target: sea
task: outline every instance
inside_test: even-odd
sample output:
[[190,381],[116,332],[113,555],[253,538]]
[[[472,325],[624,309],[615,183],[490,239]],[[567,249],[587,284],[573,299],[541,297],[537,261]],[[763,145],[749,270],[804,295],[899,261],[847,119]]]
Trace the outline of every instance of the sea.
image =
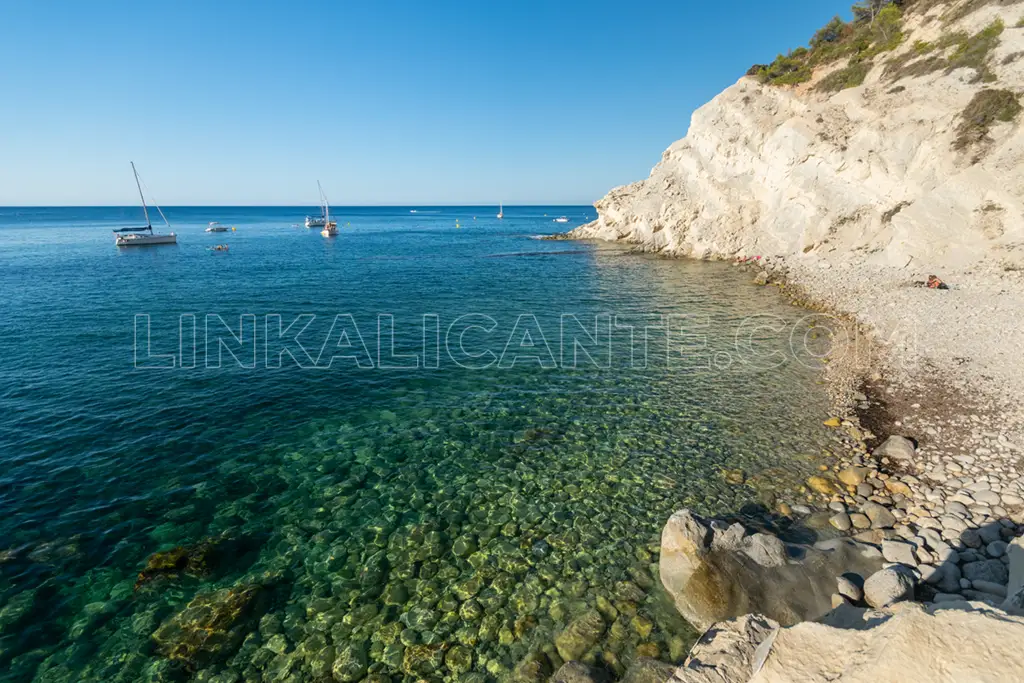
[[[590,206],[506,206],[500,221],[495,206],[332,208],[340,233],[331,238],[303,225],[309,207],[163,207],[177,245],[117,248],[111,230],[143,222],[140,207],[0,208],[0,681],[461,681],[543,680],[566,659],[579,659],[618,678],[643,656],[680,663],[697,634],[676,615],[658,580],[659,537],[664,521],[678,508],[734,517],[762,514],[783,500],[800,501],[799,487],[830,445],[827,397],[821,380],[819,320],[731,263],[666,259],[603,243],[538,239],[595,219]],[[206,233],[214,220],[229,231]]]

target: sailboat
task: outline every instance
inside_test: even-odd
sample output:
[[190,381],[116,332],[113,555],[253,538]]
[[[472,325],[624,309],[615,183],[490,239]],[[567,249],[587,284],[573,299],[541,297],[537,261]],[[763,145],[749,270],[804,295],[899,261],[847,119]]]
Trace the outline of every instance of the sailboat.
[[319,217],[311,216],[307,216],[305,220],[305,226],[308,228],[319,227],[323,227],[327,225],[327,217],[324,209],[325,199],[323,191],[319,181],[317,181],[321,208],[321,214]]
[[[320,233],[325,237],[333,237],[338,235],[337,222],[330,219],[329,210],[329,204],[325,194],[323,192],[321,187],[320,191],[322,203],[322,211],[324,223],[323,222],[324,228]],[[318,188],[320,186],[318,180]]]
[[503,219],[504,215],[503,212],[503,208],[501,203],[499,203],[499,211],[497,215],[498,220],[499,219]]
[[[157,234],[153,232],[148,210],[137,172],[133,162],[131,162],[133,172],[140,195],[143,210],[147,225],[139,228],[125,228],[113,230],[116,246],[138,246],[168,244],[176,244],[176,234],[172,232],[168,234]],[[154,204],[166,224],[170,226],[160,207]]]

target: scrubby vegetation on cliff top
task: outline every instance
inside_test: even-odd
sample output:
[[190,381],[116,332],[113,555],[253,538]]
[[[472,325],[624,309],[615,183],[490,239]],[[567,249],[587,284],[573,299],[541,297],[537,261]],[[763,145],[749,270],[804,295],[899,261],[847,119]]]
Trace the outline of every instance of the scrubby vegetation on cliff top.
[[[776,58],[770,65],[754,65],[747,73],[770,85],[791,85],[811,80],[815,67],[831,64],[843,58],[848,60],[846,66],[830,74],[817,85],[818,89],[831,92],[860,85],[873,65],[874,58],[899,46],[903,40],[903,12],[909,8],[927,12],[939,0],[863,0],[852,7],[853,21],[845,22],[839,17],[835,17],[812,36],[808,47],[800,47]],[[990,54],[1005,27],[1001,21],[997,21],[972,37],[963,32],[952,33],[933,43],[915,41],[912,50],[888,61],[885,73],[890,80],[923,75],[941,70],[948,72],[961,67],[974,68],[977,81],[990,82],[997,80],[988,63]],[[942,17],[948,21],[955,21],[986,4],[1004,0],[967,0],[956,5]]]
[[756,76],[764,83],[779,85],[795,84],[810,80],[815,67],[832,63],[843,58],[849,59],[844,75],[837,76],[822,87],[828,90],[835,90],[860,84],[870,67],[870,60],[883,52],[893,49],[902,42],[902,8],[908,0],[863,0],[852,7],[854,20],[846,23],[838,16],[816,32],[808,46],[798,48],[778,57],[770,65],[755,65],[747,74]]

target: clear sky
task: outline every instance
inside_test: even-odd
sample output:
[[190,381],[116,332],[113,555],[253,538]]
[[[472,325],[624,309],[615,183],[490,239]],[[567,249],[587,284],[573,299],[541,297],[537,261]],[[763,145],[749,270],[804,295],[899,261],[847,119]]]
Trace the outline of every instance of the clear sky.
[[155,200],[164,204],[315,204],[318,178],[333,204],[592,203],[612,187],[645,177],[668,145],[685,134],[692,111],[739,78],[749,66],[803,43],[835,13],[845,13],[851,0],[608,2],[603,0],[427,1],[244,2],[151,0],[86,2],[0,0],[0,205],[77,205],[132,204],[137,200],[128,162],[134,159]]

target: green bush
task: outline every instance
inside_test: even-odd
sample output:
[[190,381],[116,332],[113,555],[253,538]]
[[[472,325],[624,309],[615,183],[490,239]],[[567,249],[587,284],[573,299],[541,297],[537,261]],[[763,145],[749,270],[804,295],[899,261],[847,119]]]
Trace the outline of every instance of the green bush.
[[793,52],[787,55],[778,55],[770,65],[760,70],[758,76],[762,83],[777,85],[795,84],[809,80],[811,76],[811,69],[806,65],[805,53],[797,54]]
[[826,92],[836,92],[845,89],[859,86],[863,83],[872,65],[870,61],[860,61],[849,64],[847,67],[838,70],[830,74],[821,80],[817,85],[817,89]]
[[997,122],[1011,122],[1021,113],[1022,109],[1016,94],[1007,90],[984,89],[976,94],[961,114],[961,121],[957,129],[957,136],[953,145],[955,149],[962,150],[987,139],[991,125]]

